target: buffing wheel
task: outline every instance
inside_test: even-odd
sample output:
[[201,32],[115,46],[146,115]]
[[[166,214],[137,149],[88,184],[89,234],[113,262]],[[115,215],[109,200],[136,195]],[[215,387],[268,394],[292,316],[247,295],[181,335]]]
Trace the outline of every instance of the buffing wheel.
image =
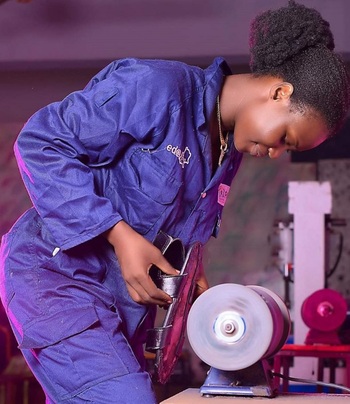
[[273,325],[274,331],[272,340],[268,350],[264,356],[269,357],[274,356],[282,347],[285,343],[289,335],[291,326],[291,321],[289,311],[284,301],[275,293],[263,287],[254,285],[247,286],[252,289],[262,297],[269,308],[273,318]]
[[273,335],[273,319],[269,307],[259,294],[250,288],[236,284],[222,284],[213,287],[204,292],[194,303],[190,311],[187,323],[187,333],[190,344],[197,356],[210,366],[222,370],[232,371],[246,368],[255,363],[265,355],[271,343]]

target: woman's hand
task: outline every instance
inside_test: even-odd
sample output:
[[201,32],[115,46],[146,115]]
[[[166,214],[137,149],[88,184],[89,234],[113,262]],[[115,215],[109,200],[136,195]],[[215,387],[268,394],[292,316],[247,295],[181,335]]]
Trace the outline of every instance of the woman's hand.
[[198,268],[198,272],[196,278],[196,284],[193,297],[193,301],[197,299],[204,292],[209,289],[209,285],[204,271],[203,263],[201,262],[199,263],[200,267]]
[[171,266],[159,249],[146,239],[135,231],[125,222],[121,221],[104,234],[107,239],[113,246],[121,268],[121,272],[126,284],[129,294],[134,301],[140,304],[156,304],[162,306],[172,303],[172,298],[164,292],[156,287],[149,274],[149,270],[152,265],[156,265],[161,271],[169,275],[178,275],[178,271]]

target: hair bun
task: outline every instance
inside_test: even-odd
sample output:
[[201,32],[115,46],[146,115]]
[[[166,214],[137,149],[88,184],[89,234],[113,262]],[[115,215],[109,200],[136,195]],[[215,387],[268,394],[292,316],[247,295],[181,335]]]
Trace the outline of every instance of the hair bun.
[[290,0],[288,6],[280,8],[276,10],[269,10],[257,16],[253,21],[251,25],[250,36],[251,67],[252,71],[265,71],[280,65],[297,54],[308,48],[312,47],[323,46],[332,51],[334,48],[334,39],[328,22],[324,20],[319,12],[314,9],[309,8]]

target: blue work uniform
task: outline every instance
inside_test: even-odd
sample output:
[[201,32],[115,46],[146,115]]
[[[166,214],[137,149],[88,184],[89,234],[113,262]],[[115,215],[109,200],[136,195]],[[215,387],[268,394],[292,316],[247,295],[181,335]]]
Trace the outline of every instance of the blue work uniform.
[[[229,137],[229,148],[221,166],[213,173],[211,136],[209,124],[225,76],[232,73],[223,58],[217,58],[207,70],[173,61],[126,59],[112,62],[92,79],[82,91],[73,92],[60,102],[52,103],[32,116],[21,131],[15,144],[15,153],[23,180],[34,206],[23,215],[3,238],[1,248],[1,298],[22,352],[45,391],[49,402],[102,402],[131,403],[138,402],[124,386],[135,384],[135,374],[144,375],[140,366],[146,329],[152,327],[153,318],[148,307],[135,303],[128,294],[114,250],[101,234],[122,220],[152,242],[160,230],[183,241],[185,247],[196,241],[204,243],[219,230],[222,212],[231,182],[239,167],[242,156],[234,147],[232,132]],[[109,398],[108,391],[111,380],[123,380],[125,397]],[[101,386],[101,401],[90,393],[97,384]],[[153,401],[137,382],[145,404]]]

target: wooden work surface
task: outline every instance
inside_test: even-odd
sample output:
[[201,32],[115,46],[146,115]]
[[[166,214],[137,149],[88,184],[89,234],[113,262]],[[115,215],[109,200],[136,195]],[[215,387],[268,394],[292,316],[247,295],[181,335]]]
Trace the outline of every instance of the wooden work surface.
[[341,404],[350,403],[350,395],[346,394],[296,394],[286,394],[280,395],[274,398],[260,397],[219,396],[207,397],[202,397],[197,389],[193,389],[191,388],[161,402],[161,404],[239,404],[261,403],[278,404],[297,404],[301,403],[316,404],[324,403]]

